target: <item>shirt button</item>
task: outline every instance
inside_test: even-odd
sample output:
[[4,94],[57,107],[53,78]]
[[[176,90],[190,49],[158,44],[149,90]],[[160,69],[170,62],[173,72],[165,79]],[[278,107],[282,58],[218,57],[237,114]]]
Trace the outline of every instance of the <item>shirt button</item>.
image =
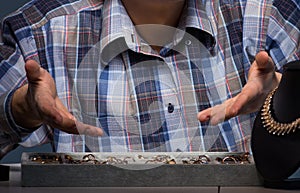
[[171,103],[169,103],[168,106],[168,111],[169,113],[173,113],[174,109],[174,105]]
[[186,40],[185,43],[187,46],[191,45],[192,41],[191,43],[191,40]]

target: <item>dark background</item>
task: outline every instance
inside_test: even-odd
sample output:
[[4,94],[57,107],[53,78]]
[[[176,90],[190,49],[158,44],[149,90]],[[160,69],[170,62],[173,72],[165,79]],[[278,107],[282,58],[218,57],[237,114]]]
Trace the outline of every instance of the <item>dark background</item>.
[[0,17],[1,19],[5,16],[13,11],[14,11],[26,3],[30,1],[28,0],[12,0],[8,1],[6,0],[2,0],[0,3]]
[[[20,162],[22,152],[44,152],[51,151],[51,147],[48,143],[47,145],[39,146],[40,147],[29,148],[19,147],[5,156],[4,158],[0,160],[0,163],[16,163]],[[1,0],[0,3],[0,18],[1,20],[7,15],[16,10],[23,5],[28,2],[30,1],[28,0],[11,0],[9,1],[5,0]]]

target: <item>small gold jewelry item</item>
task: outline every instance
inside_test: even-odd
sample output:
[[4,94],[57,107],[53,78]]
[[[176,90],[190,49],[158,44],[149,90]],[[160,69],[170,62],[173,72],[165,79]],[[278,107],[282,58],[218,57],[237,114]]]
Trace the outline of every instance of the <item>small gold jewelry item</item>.
[[261,116],[263,127],[267,129],[268,132],[272,134],[283,135],[295,132],[297,128],[300,128],[300,118],[298,118],[292,122],[288,123],[282,123],[275,121],[271,114],[271,105],[273,96],[277,89],[277,86],[274,90],[269,93],[265,101],[261,111]]

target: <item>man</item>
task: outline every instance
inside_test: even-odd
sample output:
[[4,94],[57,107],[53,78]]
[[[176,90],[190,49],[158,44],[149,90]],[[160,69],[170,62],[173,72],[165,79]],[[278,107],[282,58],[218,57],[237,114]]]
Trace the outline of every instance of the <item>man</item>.
[[28,147],[51,141],[58,152],[103,151],[250,151],[249,146],[250,133],[256,111],[260,108],[267,94],[278,85],[281,76],[275,69],[279,71],[286,62],[299,59],[299,5],[293,1],[232,1],[164,0],[145,1],[137,0],[90,0],[46,1],[33,1],[5,19],[2,31],[0,78],[0,136],[1,156],[5,155],[17,142]]

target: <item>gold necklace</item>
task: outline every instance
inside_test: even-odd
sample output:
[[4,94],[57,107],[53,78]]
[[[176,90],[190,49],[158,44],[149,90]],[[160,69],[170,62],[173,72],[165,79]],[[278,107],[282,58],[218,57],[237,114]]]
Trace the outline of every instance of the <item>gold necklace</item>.
[[265,101],[261,111],[261,116],[263,127],[267,129],[268,132],[272,134],[283,135],[295,132],[297,128],[300,128],[300,118],[298,118],[292,122],[288,123],[282,123],[275,121],[271,114],[271,109],[270,109],[273,96],[277,89],[277,86],[274,90],[269,93]]

